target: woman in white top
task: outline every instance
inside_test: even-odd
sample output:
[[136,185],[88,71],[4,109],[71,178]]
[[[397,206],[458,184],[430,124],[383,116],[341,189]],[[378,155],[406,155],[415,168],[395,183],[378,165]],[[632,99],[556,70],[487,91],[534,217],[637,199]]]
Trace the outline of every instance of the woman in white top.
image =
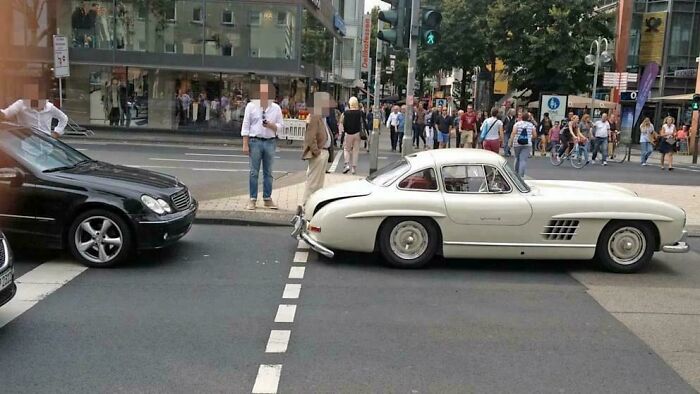
[[528,158],[533,145],[532,143],[533,138],[537,138],[537,133],[534,124],[530,122],[531,116],[528,112],[522,114],[522,120],[518,121],[513,127],[511,135],[512,144],[514,151],[514,155],[516,159],[515,164],[515,171],[522,177],[524,177],[526,171]]
[[676,150],[676,137],[677,131],[675,125],[675,119],[669,115],[665,120],[660,132],[659,131],[660,139],[659,151],[661,154],[661,169],[664,170],[664,164],[666,156],[668,156],[669,171],[673,171],[673,154]]
[[646,166],[649,158],[653,152],[653,144],[652,137],[655,130],[653,125],[650,121],[649,117],[645,117],[640,127],[640,134],[641,156],[641,165]]

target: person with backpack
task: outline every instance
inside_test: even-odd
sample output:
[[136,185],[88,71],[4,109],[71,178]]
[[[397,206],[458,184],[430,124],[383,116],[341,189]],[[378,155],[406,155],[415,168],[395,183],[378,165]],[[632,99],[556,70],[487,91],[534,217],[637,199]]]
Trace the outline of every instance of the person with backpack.
[[524,177],[527,169],[527,162],[529,158],[533,139],[538,137],[534,124],[530,122],[530,114],[525,111],[522,115],[522,120],[518,121],[513,127],[512,132],[512,145],[515,158],[515,171],[522,177]]

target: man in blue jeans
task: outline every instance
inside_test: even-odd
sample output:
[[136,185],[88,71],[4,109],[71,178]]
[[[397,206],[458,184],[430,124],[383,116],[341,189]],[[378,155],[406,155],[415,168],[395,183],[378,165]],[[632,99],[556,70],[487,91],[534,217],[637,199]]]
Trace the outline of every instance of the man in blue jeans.
[[609,134],[611,129],[608,120],[608,115],[604,113],[601,120],[595,122],[594,127],[594,136],[595,138],[592,142],[593,148],[592,161],[595,162],[597,157],[598,152],[601,151],[602,159],[601,165],[606,166],[607,164],[608,144],[608,140]]
[[243,138],[243,152],[250,156],[250,172],[249,179],[250,199],[246,206],[246,210],[255,210],[258,196],[258,182],[261,163],[263,170],[263,191],[264,207],[271,209],[278,208],[272,199],[273,175],[273,164],[276,147],[277,133],[282,131],[284,127],[281,109],[277,104],[269,100],[270,86],[265,80],[260,82],[260,98],[259,102],[252,101],[246,105],[242,126],[241,134]]

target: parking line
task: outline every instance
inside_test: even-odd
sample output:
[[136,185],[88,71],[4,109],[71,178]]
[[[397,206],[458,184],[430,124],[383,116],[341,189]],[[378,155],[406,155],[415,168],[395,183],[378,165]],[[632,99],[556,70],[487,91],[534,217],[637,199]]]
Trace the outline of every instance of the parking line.
[[291,334],[291,330],[271,330],[269,339],[266,348],[265,353],[282,353],[286,352]]
[[31,308],[39,302],[85,271],[87,267],[71,261],[52,261],[40,265],[15,280],[17,287],[17,292],[14,298],[11,300],[0,309],[0,327],[2,327],[16,318]]
[[296,263],[305,263],[309,260],[308,259],[309,252],[303,251],[296,251],[295,254],[293,262]]
[[305,267],[297,267],[295,266],[290,268],[289,279],[303,279],[305,274]]
[[300,294],[301,286],[301,284],[286,284],[283,293],[282,298],[285,299],[298,299]]
[[277,391],[281,374],[282,365],[278,364],[262,364],[259,368],[258,372],[252,392],[253,394],[270,393],[276,393]]
[[297,305],[280,304],[274,322],[277,323],[293,323],[294,321]]
[[297,248],[303,250],[307,250],[310,248],[308,244],[303,240],[299,240]]

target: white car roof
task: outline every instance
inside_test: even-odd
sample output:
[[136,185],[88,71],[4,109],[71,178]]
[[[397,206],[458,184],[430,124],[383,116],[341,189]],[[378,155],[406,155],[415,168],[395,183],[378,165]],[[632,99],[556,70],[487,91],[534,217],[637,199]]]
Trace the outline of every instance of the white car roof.
[[424,151],[412,154],[406,157],[410,162],[412,167],[416,168],[430,166],[434,166],[441,167],[445,165],[458,164],[488,164],[500,167],[505,164],[505,159],[501,156],[493,152],[481,149],[451,148],[453,149],[444,149]]

